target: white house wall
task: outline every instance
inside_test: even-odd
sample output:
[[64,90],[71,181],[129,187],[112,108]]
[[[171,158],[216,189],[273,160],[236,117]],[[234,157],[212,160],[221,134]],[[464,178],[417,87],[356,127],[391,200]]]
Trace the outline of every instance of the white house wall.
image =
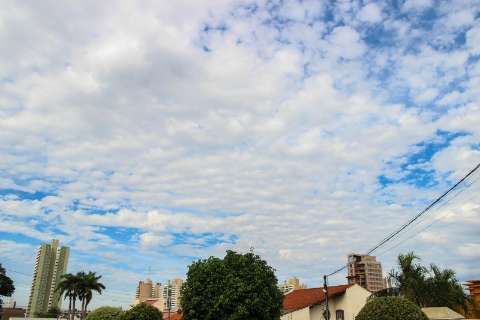
[[309,313],[310,307],[307,307],[284,315],[279,319],[283,320],[310,320],[310,311]]

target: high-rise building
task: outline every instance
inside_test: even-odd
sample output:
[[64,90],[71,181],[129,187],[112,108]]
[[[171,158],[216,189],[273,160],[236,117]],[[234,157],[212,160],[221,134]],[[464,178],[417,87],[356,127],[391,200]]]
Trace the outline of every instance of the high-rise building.
[[60,292],[55,290],[59,282],[62,275],[66,273],[69,255],[69,247],[59,247],[59,241],[54,239],[50,244],[41,244],[37,253],[31,289],[27,311],[27,315],[32,317],[39,313],[45,313],[54,308],[60,308],[61,304],[60,298]]
[[470,294],[471,298],[474,300],[477,305],[480,305],[480,280],[470,280],[466,282],[466,286],[468,287]]
[[348,275],[347,279],[349,284],[358,284],[363,287],[372,292],[374,292],[385,289],[385,284],[382,272],[381,262],[376,261],[376,257],[367,255],[355,254],[350,254],[348,257]]
[[183,283],[183,279],[174,279],[165,285],[157,282],[154,286],[151,279],[146,279],[146,281],[140,281],[137,287],[135,301],[133,305],[136,305],[143,302],[151,305],[163,312],[167,312],[170,310],[172,313],[177,312],[180,307],[180,293]]
[[168,283],[163,289],[164,311],[168,311],[175,312],[180,308],[181,292],[181,288],[183,284],[183,280],[178,278],[171,281],[168,281]]
[[300,283],[299,279],[295,277],[292,278],[287,280],[282,283],[279,287],[279,288],[282,292],[282,293],[286,294],[294,290],[301,289],[305,289],[306,287],[305,285]]
[[147,278],[145,282],[144,281],[140,281],[137,287],[136,296],[136,301],[137,299],[139,304],[140,303],[147,301],[145,300],[153,299],[157,299],[161,297],[162,297],[161,283],[157,283],[153,286],[152,280]]

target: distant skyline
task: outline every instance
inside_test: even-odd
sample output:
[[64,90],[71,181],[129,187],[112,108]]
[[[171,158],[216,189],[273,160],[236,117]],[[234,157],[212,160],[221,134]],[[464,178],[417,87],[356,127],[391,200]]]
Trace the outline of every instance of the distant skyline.
[[[137,282],[148,277],[163,282],[168,279],[184,278],[188,265],[195,259],[224,255],[226,248],[246,252],[252,248],[275,268],[280,281],[296,276],[309,287],[321,286],[322,275],[346,263],[349,252],[362,253],[423,208],[480,161],[480,1],[446,1],[424,0],[373,1],[259,0],[132,1],[68,3],[55,1],[27,2],[1,0],[0,17],[0,261],[15,282],[17,303],[26,306],[37,245],[56,239],[71,248],[68,271],[91,270],[101,275],[107,291],[92,301],[92,305],[128,305],[134,301]],[[455,269],[461,281],[480,278],[480,223],[479,174],[473,176],[464,192],[454,194],[397,241],[374,253],[387,274],[399,253],[414,250],[425,262]],[[332,279],[332,283],[346,283],[346,272]]]

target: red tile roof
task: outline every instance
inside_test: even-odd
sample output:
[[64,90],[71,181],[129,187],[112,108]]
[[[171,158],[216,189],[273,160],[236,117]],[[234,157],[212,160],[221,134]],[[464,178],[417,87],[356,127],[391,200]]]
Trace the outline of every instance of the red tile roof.
[[[295,290],[288,294],[284,296],[283,305],[283,309],[288,312],[292,312],[296,310],[302,309],[306,307],[315,305],[319,304],[325,300],[325,295],[322,288],[312,288],[310,289],[301,289]],[[353,285],[341,285],[337,286],[332,286],[328,287],[328,294],[329,298],[340,295],[344,294],[347,288],[351,287]]]
[[[177,313],[171,313],[170,316],[170,320],[182,320],[182,318],[181,314]],[[164,312],[163,314],[163,318],[164,320],[168,320],[169,319],[168,316],[168,312]]]

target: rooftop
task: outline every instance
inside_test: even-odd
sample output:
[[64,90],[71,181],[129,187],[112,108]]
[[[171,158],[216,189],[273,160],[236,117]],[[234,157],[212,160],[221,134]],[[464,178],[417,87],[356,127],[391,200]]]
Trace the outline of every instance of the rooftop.
[[[299,289],[292,292],[284,296],[283,305],[283,310],[290,312],[297,310],[302,309],[306,307],[316,305],[322,303],[325,299],[325,293],[323,292],[323,288],[313,288],[309,289]],[[353,285],[340,285],[338,286],[332,286],[328,287],[328,294],[329,298],[339,295],[344,294],[347,289]]]

